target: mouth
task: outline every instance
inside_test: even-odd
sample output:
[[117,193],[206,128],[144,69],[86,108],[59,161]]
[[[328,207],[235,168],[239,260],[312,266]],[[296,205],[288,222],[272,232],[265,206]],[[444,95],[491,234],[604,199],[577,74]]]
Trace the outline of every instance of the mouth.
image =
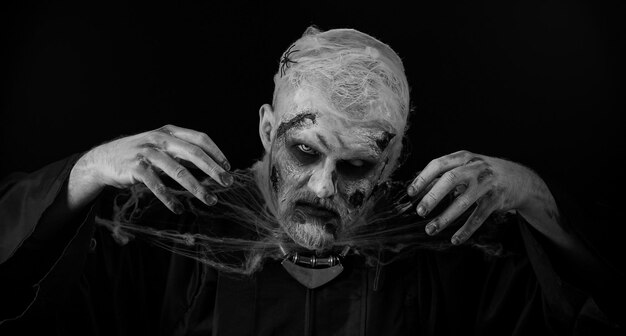
[[297,201],[295,204],[295,208],[310,216],[318,217],[319,218],[325,220],[339,219],[339,214],[335,210],[316,204],[305,201]]

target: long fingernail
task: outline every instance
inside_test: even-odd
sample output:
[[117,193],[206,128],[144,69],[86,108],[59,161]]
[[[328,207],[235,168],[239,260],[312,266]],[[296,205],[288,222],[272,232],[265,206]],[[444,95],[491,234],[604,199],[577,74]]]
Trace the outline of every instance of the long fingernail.
[[438,229],[438,225],[435,223],[429,223],[425,228],[425,230],[428,235],[432,235],[436,233]]
[[225,160],[222,162],[222,166],[225,170],[229,171],[231,170],[231,166],[229,162],[227,161],[229,160]]
[[213,195],[209,194],[205,197],[206,204],[210,206],[215,205],[217,202],[217,197]]
[[224,172],[225,173],[220,173],[220,178],[222,182],[225,186],[230,186],[233,182],[233,177],[231,174]]

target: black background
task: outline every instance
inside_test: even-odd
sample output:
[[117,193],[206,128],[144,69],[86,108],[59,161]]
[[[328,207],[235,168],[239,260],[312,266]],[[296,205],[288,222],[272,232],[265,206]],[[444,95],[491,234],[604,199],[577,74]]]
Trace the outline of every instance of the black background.
[[280,54],[312,23],[323,29],[349,27],[362,30],[391,45],[403,59],[412,90],[413,113],[409,135],[413,153],[397,176],[407,180],[432,159],[462,149],[521,162],[537,171],[552,185],[563,187],[580,200],[581,207],[597,203],[620,208],[614,197],[621,195],[624,176],[623,92],[618,89],[623,83],[623,2],[541,1],[506,1],[428,2],[411,4],[301,1],[271,5],[236,1],[222,2],[127,2],[109,1],[43,2],[33,3],[21,1],[1,3],[0,124],[0,177],[14,171],[30,171],[123,134],[130,134],[156,128],[169,123],[206,132],[214,139],[236,168],[246,168],[263,154],[258,137],[258,108],[271,101],[273,88],[272,75],[277,71]]
[[[612,264],[622,262],[624,227],[622,218],[624,181],[623,82],[624,2],[580,1],[434,1],[397,4],[390,3],[298,1],[272,5],[236,1],[218,2],[147,2],[91,1],[53,2],[1,1],[0,11],[0,179],[13,171],[30,171],[116,137],[153,129],[169,123],[206,132],[215,140],[235,168],[246,168],[263,154],[258,137],[258,108],[271,101],[273,89],[272,75],[277,71],[280,54],[312,23],[323,29],[346,27],[360,29],[391,45],[404,60],[414,109],[409,135],[412,154],[396,178],[409,179],[432,159],[462,149],[493,156],[504,157],[534,168],[548,183],[551,189],[563,191],[590,220],[581,220],[579,229]],[[576,213],[571,206],[565,214],[574,219]]]

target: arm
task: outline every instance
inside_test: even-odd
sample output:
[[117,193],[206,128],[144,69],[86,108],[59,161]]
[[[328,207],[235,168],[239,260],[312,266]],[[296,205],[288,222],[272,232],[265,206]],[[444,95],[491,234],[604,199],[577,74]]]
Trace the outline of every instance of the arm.
[[460,151],[432,161],[415,179],[408,189],[409,196],[425,194],[417,207],[417,213],[425,217],[450,191],[458,194],[453,203],[439,216],[426,226],[427,233],[433,235],[439,233],[473,205],[477,206],[465,223],[451,238],[452,244],[460,244],[466,241],[483,223],[492,213],[516,211],[535,229],[541,233],[564,254],[572,256],[579,255],[580,244],[570,233],[565,230],[559,221],[560,215],[554,198],[543,180],[531,170],[514,162],[464,151]]
[[[184,160],[196,166],[225,186],[232,184],[232,178],[223,168],[228,165],[223,155],[208,136],[198,132],[171,126],[157,130],[119,139],[94,148],[83,155],[76,155],[48,166],[32,174],[14,175],[0,183],[0,284],[0,293],[3,303],[0,307],[0,326],[4,321],[20,317],[32,305],[36,297],[44,295],[38,291],[42,284],[52,279],[52,283],[65,282],[79,277],[93,231],[93,225],[83,225],[88,221],[89,207],[107,185],[123,189],[136,183],[145,183],[171,211],[178,212],[182,206],[163,184],[159,176],[161,172],[167,174],[206,204],[213,205],[217,199],[177,160]],[[47,292],[54,294],[56,286]],[[62,275],[50,277],[50,273]]]
[[[165,126],[160,129],[118,139],[94,148],[80,157],[75,157],[64,163],[64,174],[42,172],[46,179],[54,180],[53,189],[40,191],[43,195],[36,192],[42,184],[37,180],[43,178],[35,174],[16,181],[7,181],[7,186],[3,187],[2,210],[11,213],[3,217],[7,223],[0,231],[0,263],[6,261],[25,240],[33,234],[35,240],[53,240],[56,232],[60,231],[65,223],[69,222],[99,195],[106,186],[125,188],[138,183],[144,183],[172,212],[181,213],[183,206],[161,181],[159,174],[164,172],[207,205],[214,205],[218,199],[198,181],[179,161],[183,160],[194,165],[226,187],[232,183],[232,178],[225,168],[229,168],[227,160],[219,149],[206,134],[174,126]],[[45,211],[45,223],[39,223]],[[35,205],[23,202],[32,201]]]
[[526,168],[522,167],[528,175],[528,181],[523,191],[524,199],[516,208],[517,213],[522,217],[534,228],[549,240],[552,244],[552,250],[565,265],[564,269],[573,270],[572,276],[581,279],[588,279],[595,282],[595,286],[601,285],[602,278],[597,276],[604,273],[598,262],[580,239],[563,224],[562,217],[556,201],[545,182],[538,175]]
[[[425,229],[428,234],[433,235],[438,234],[474,205],[476,205],[467,219],[451,238],[452,244],[460,244],[466,241],[484,222],[492,214],[502,212],[516,212],[523,220],[523,224],[530,230],[522,230],[527,252],[532,255],[531,261],[538,270],[549,270],[555,277],[544,277],[543,285],[551,281],[555,283],[543,289],[549,291],[549,287],[560,288],[563,283],[568,283],[587,293],[594,295],[594,299],[604,301],[603,308],[608,312],[623,292],[619,279],[623,278],[601,259],[588,244],[571,228],[572,214],[561,214],[557,201],[542,178],[531,170],[519,164],[505,160],[472,153],[467,151],[460,151],[431,161],[424,170],[420,172],[408,189],[409,195],[421,198],[417,206],[417,213],[425,217],[448,193],[454,193],[456,197],[449,207],[428,224]],[[583,221],[584,226],[594,225],[593,221],[577,218],[572,220]],[[537,277],[543,277],[542,271],[538,271]]]
[[230,166],[224,155],[206,134],[174,126],[168,125],[159,129],[119,139],[97,147],[88,152],[77,161],[70,174],[64,203],[59,212],[66,213],[74,213],[96,198],[106,186],[125,188],[137,183],[144,183],[173,213],[180,213],[182,205],[166,188],[158,175],[159,172],[164,172],[207,205],[213,205],[218,200],[178,161],[183,160],[194,165],[222,185],[229,186],[233,179],[228,173]]

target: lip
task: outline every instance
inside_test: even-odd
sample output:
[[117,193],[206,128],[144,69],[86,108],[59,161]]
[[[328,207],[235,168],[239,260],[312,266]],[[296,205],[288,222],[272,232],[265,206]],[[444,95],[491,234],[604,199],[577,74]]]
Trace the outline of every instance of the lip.
[[296,207],[305,213],[309,215],[321,218],[336,218],[340,216],[334,211],[324,207],[301,201],[296,202]]

